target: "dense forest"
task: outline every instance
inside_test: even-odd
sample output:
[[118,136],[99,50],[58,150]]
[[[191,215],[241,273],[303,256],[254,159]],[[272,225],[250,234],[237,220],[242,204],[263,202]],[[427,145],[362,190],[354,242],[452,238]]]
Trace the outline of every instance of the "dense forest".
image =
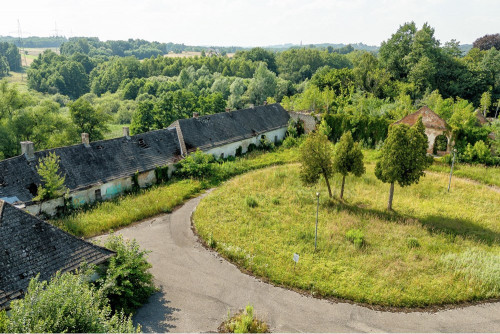
[[[454,40],[442,44],[434,37],[434,29],[425,23],[420,29],[412,22],[403,25],[375,51],[356,49],[350,45],[336,48],[331,45],[308,47],[294,47],[283,50],[256,48],[243,50],[231,48],[212,53],[201,48],[201,56],[186,58],[164,57],[164,53],[185,51],[182,44],[148,42],[140,40],[102,42],[95,38],[72,38],[60,44],[60,54],[47,50],[36,59],[27,70],[27,93],[3,81],[0,87],[0,159],[19,154],[19,140],[32,140],[38,149],[76,143],[80,132],[90,132],[92,141],[103,138],[111,124],[130,124],[133,134],[165,127],[177,119],[191,116],[194,111],[203,115],[269,102],[279,102],[288,110],[306,110],[324,114],[332,129],[331,140],[337,140],[343,131],[351,130],[353,137],[367,147],[377,147],[383,143],[389,125],[426,104],[447,121],[453,131],[456,147],[464,158],[468,146],[479,142],[498,150],[499,120],[483,127],[477,122],[476,109],[483,115],[497,119],[500,105],[500,35],[488,35],[477,39],[467,52]],[[7,59],[0,42],[0,69],[3,58]],[[231,58],[224,54],[235,51]]]

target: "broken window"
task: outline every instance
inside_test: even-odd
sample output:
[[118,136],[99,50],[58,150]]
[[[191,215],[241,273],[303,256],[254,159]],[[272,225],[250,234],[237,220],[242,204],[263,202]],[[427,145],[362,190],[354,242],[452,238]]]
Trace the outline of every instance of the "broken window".
[[98,201],[102,200],[101,191],[101,189],[97,189],[96,191],[95,189],[95,200]]

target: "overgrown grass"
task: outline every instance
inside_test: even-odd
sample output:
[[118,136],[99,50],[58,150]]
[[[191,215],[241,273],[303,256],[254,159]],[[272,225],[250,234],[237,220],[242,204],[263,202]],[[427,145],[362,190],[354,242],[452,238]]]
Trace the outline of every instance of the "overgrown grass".
[[269,166],[293,162],[297,160],[297,149],[277,149],[276,151],[267,153],[266,152],[256,151],[234,161],[219,162],[215,165],[216,177],[202,181],[196,180],[173,180],[167,184],[155,186],[149,189],[142,190],[138,193],[120,196],[113,200],[99,203],[87,210],[80,210],[66,217],[53,220],[53,224],[79,237],[90,237],[160,214],[171,211],[186,200],[199,194],[204,190],[216,186],[225,180],[248,171]]
[[[368,164],[366,174],[360,178],[348,177],[344,196],[347,202],[329,200],[324,183],[314,187],[304,187],[299,180],[299,164],[274,167],[246,174],[224,184],[201,202],[194,215],[195,225],[201,237],[206,240],[219,252],[237,264],[273,282],[324,296],[338,297],[360,302],[387,306],[412,307],[453,303],[500,297],[500,194],[485,186],[455,179],[451,193],[447,192],[447,173],[428,174],[416,185],[403,188],[395,186],[394,213],[385,212],[390,187],[374,178],[374,164]],[[314,236],[316,203],[315,192],[320,190],[320,205],[318,239],[318,251],[314,253]],[[341,179],[336,176],[331,182],[338,196]],[[258,202],[258,207],[249,207],[245,202],[249,196]],[[300,259],[294,270],[293,253],[300,254]],[[354,246],[355,240],[362,239],[358,242],[362,247]]]
[[231,317],[228,310],[228,319],[223,323],[219,327],[219,332],[224,333],[269,333],[269,327],[267,323],[257,318],[254,314],[254,309],[252,305],[247,305],[244,311],[241,311]]

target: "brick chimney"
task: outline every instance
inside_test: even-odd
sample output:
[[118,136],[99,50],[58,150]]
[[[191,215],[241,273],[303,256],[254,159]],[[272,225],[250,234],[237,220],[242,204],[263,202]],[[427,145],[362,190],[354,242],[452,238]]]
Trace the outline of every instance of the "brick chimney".
[[229,108],[225,108],[226,113],[227,112],[230,112],[232,110]]
[[267,100],[263,102],[265,103],[262,105],[266,106],[268,104]]
[[125,127],[127,126],[123,127],[123,136],[127,138],[128,139],[130,139],[130,131],[129,127]]
[[35,156],[34,155],[34,146],[33,142],[29,141],[23,141],[19,144],[21,144],[21,149],[22,155],[25,155],[26,159],[32,161],[30,160],[34,160]]
[[199,117],[199,113],[197,112],[193,112],[193,118],[198,118]]
[[249,107],[253,109],[254,107],[255,109],[255,105],[254,104],[250,104]]
[[90,147],[90,143],[89,134],[87,133],[83,133],[81,134],[82,140],[82,145],[83,143],[85,147]]

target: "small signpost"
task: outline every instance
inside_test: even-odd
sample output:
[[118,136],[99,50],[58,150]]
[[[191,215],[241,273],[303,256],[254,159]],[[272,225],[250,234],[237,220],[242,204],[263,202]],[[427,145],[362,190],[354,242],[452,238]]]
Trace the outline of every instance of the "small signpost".
[[298,264],[299,258],[299,254],[295,253],[293,255],[293,261],[295,262],[294,267],[294,272],[295,270],[297,262]]

